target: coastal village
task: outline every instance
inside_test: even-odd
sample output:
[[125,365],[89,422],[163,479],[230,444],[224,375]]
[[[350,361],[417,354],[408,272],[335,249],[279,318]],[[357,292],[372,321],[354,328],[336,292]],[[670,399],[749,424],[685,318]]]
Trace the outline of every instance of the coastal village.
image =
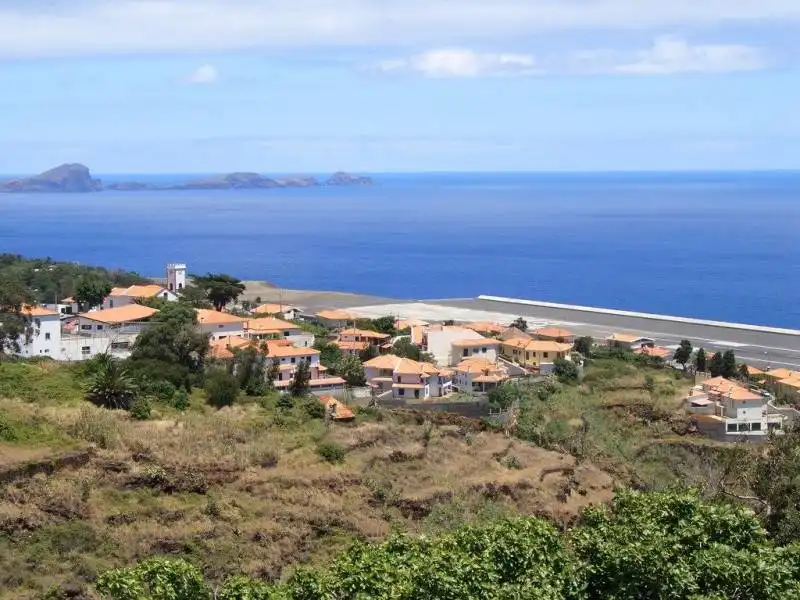
[[[571,363],[580,374],[585,356],[578,350],[578,334],[553,324],[529,330],[523,318],[511,323],[442,321],[432,322],[395,316],[388,333],[366,328],[358,310],[329,309],[312,311],[281,303],[240,303],[221,310],[196,309],[197,330],[209,338],[209,357],[217,361],[232,361],[238,352],[249,348],[266,357],[273,367],[267,376],[275,389],[285,393],[303,368],[309,391],[330,401],[346,398],[348,402],[459,412],[473,416],[490,415],[486,395],[512,381],[556,376],[560,365]],[[179,262],[167,266],[164,282],[113,288],[98,306],[82,312],[74,298],[63,298],[59,303],[25,307],[33,325],[31,338],[21,344],[20,355],[27,357],[48,357],[57,361],[84,361],[104,353],[117,358],[129,358],[137,336],[147,328],[158,309],[148,305],[153,299],[176,303],[187,285],[187,265]],[[749,365],[738,365],[738,372],[747,372],[747,378],[710,377],[704,372],[690,374],[683,409],[698,430],[718,440],[762,439],[771,432],[780,431],[800,414],[790,406],[800,402],[800,372],[781,368],[764,371]],[[676,362],[676,349],[657,346],[653,339],[628,332],[617,332],[602,340],[591,340],[595,345],[646,358],[663,367],[687,371],[686,362]],[[320,342],[334,345],[342,355],[352,356],[363,365],[363,385],[354,386],[323,364]],[[418,360],[396,353],[397,347],[412,348]],[[502,407],[500,416],[513,421],[513,407]],[[314,332],[324,332],[325,340],[319,339]]]

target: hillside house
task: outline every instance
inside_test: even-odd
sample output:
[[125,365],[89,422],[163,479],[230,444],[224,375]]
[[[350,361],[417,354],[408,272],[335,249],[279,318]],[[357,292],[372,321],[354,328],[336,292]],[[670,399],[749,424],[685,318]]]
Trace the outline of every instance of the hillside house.
[[382,355],[364,363],[365,374],[369,386],[380,392],[385,392],[391,390],[393,397],[397,399],[417,399],[424,400],[446,396],[451,393],[453,382],[453,371],[448,369],[440,369],[433,365],[391,355]]
[[655,342],[653,339],[633,334],[621,333],[615,333],[605,339],[608,346],[628,350],[633,350],[644,347],[655,347]]
[[103,300],[102,309],[113,309],[128,305],[133,304],[138,300],[156,298],[163,299],[169,301],[175,301],[179,298],[176,294],[157,284],[150,284],[146,285],[135,285],[127,287],[113,287],[108,297]]
[[473,393],[486,393],[499,386],[509,378],[507,371],[503,368],[488,360],[481,358],[470,358],[460,362],[453,370],[454,374],[453,389],[460,392]]
[[347,311],[339,309],[329,309],[317,312],[314,316],[314,319],[322,325],[330,329],[339,329],[347,327],[349,324],[353,324],[359,317],[356,315]]
[[371,346],[382,347],[389,343],[391,336],[374,331],[355,328],[349,328],[341,330],[337,339],[334,343],[342,352],[347,354],[356,355],[366,350]]
[[[499,341],[487,338],[475,331],[462,326],[431,325],[417,330],[412,328],[412,340],[417,344],[417,339],[421,338],[418,344],[426,351],[432,354],[437,364],[450,366],[476,354],[485,354],[490,361],[496,360]],[[481,351],[485,348],[486,352]]]
[[534,339],[546,341],[552,341],[564,344],[567,343],[574,344],[576,337],[574,333],[566,329],[555,327],[542,327],[528,332],[532,335]]
[[517,338],[502,342],[502,354],[509,360],[521,366],[543,374],[551,372],[554,367],[555,360],[560,359],[568,360],[573,346],[571,342],[561,342],[545,340],[521,338]]
[[198,325],[201,332],[209,335],[211,339],[224,339],[228,337],[244,337],[244,327],[248,320],[225,312],[207,309],[196,309]]
[[272,317],[263,317],[250,320],[246,322],[244,327],[245,337],[256,340],[288,340],[295,346],[301,348],[309,348],[313,346],[315,339],[313,334],[304,331],[296,324]]
[[277,303],[265,303],[254,308],[250,311],[255,315],[273,316],[290,321],[297,319],[300,317],[301,312],[299,308],[290,305]]
[[40,306],[23,306],[23,313],[29,321],[29,335],[20,337],[18,341],[20,348],[20,356],[26,357],[45,356],[58,360],[60,355],[61,341],[61,330],[60,313]]

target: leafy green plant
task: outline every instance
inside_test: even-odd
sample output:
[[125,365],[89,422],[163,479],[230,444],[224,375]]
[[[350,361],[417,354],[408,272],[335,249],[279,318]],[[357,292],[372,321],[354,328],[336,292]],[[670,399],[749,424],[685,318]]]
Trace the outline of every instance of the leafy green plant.
[[317,454],[324,460],[332,464],[344,462],[346,453],[344,448],[340,445],[334,442],[329,441],[320,443],[317,447]]
[[141,397],[133,401],[130,407],[129,412],[133,419],[142,421],[150,418],[151,414],[151,405],[147,398]]
[[208,403],[216,408],[221,408],[232,405],[236,400],[239,394],[239,384],[235,377],[222,369],[214,370],[207,374],[204,388]]
[[98,370],[86,390],[86,399],[96,405],[104,408],[117,409],[128,409],[137,395],[137,389],[125,366],[119,360],[109,358],[98,362]]
[[96,582],[97,589],[103,598],[114,600],[210,600],[212,596],[211,590],[204,580],[200,570],[186,561],[159,557],[145,560],[132,568],[113,569],[102,574]]

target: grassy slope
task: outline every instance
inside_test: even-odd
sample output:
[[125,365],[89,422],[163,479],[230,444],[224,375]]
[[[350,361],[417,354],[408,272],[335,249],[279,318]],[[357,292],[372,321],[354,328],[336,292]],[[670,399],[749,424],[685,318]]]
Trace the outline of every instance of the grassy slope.
[[[95,447],[87,462],[16,479],[0,486],[0,598],[41,598],[54,586],[71,585],[83,590],[99,571],[156,553],[183,555],[199,565],[215,581],[237,571],[265,578],[279,577],[294,564],[325,561],[356,539],[376,540],[393,528],[429,532],[513,512],[548,514],[564,524],[573,519],[584,505],[606,501],[612,492],[612,479],[588,462],[579,464],[572,456],[552,452],[491,432],[468,431],[456,425],[432,425],[410,415],[375,414],[361,417],[355,424],[326,426],[299,407],[287,412],[276,409],[271,399],[218,412],[207,409],[197,395],[186,413],[159,406],[153,421],[133,422],[125,415],[97,409],[80,402],[80,368],[48,365],[0,364],[3,399],[0,405],[7,426],[0,447],[0,474],[12,466]],[[321,442],[333,442],[347,450],[343,464],[328,464],[315,451]]]

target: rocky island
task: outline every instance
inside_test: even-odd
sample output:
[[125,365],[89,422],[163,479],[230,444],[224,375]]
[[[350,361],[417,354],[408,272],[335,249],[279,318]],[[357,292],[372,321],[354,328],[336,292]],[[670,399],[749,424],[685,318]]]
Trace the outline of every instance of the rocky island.
[[188,181],[184,183],[163,185],[140,182],[116,182],[103,185],[101,181],[92,177],[89,168],[81,164],[72,163],[62,165],[35,176],[7,181],[0,181],[0,193],[82,193],[104,191],[154,191],[177,190],[242,190],[284,188],[304,188],[322,186],[362,186],[375,184],[371,178],[342,172],[335,173],[323,183],[314,177],[304,176],[291,176],[274,179],[254,172],[235,172],[209,178]]

